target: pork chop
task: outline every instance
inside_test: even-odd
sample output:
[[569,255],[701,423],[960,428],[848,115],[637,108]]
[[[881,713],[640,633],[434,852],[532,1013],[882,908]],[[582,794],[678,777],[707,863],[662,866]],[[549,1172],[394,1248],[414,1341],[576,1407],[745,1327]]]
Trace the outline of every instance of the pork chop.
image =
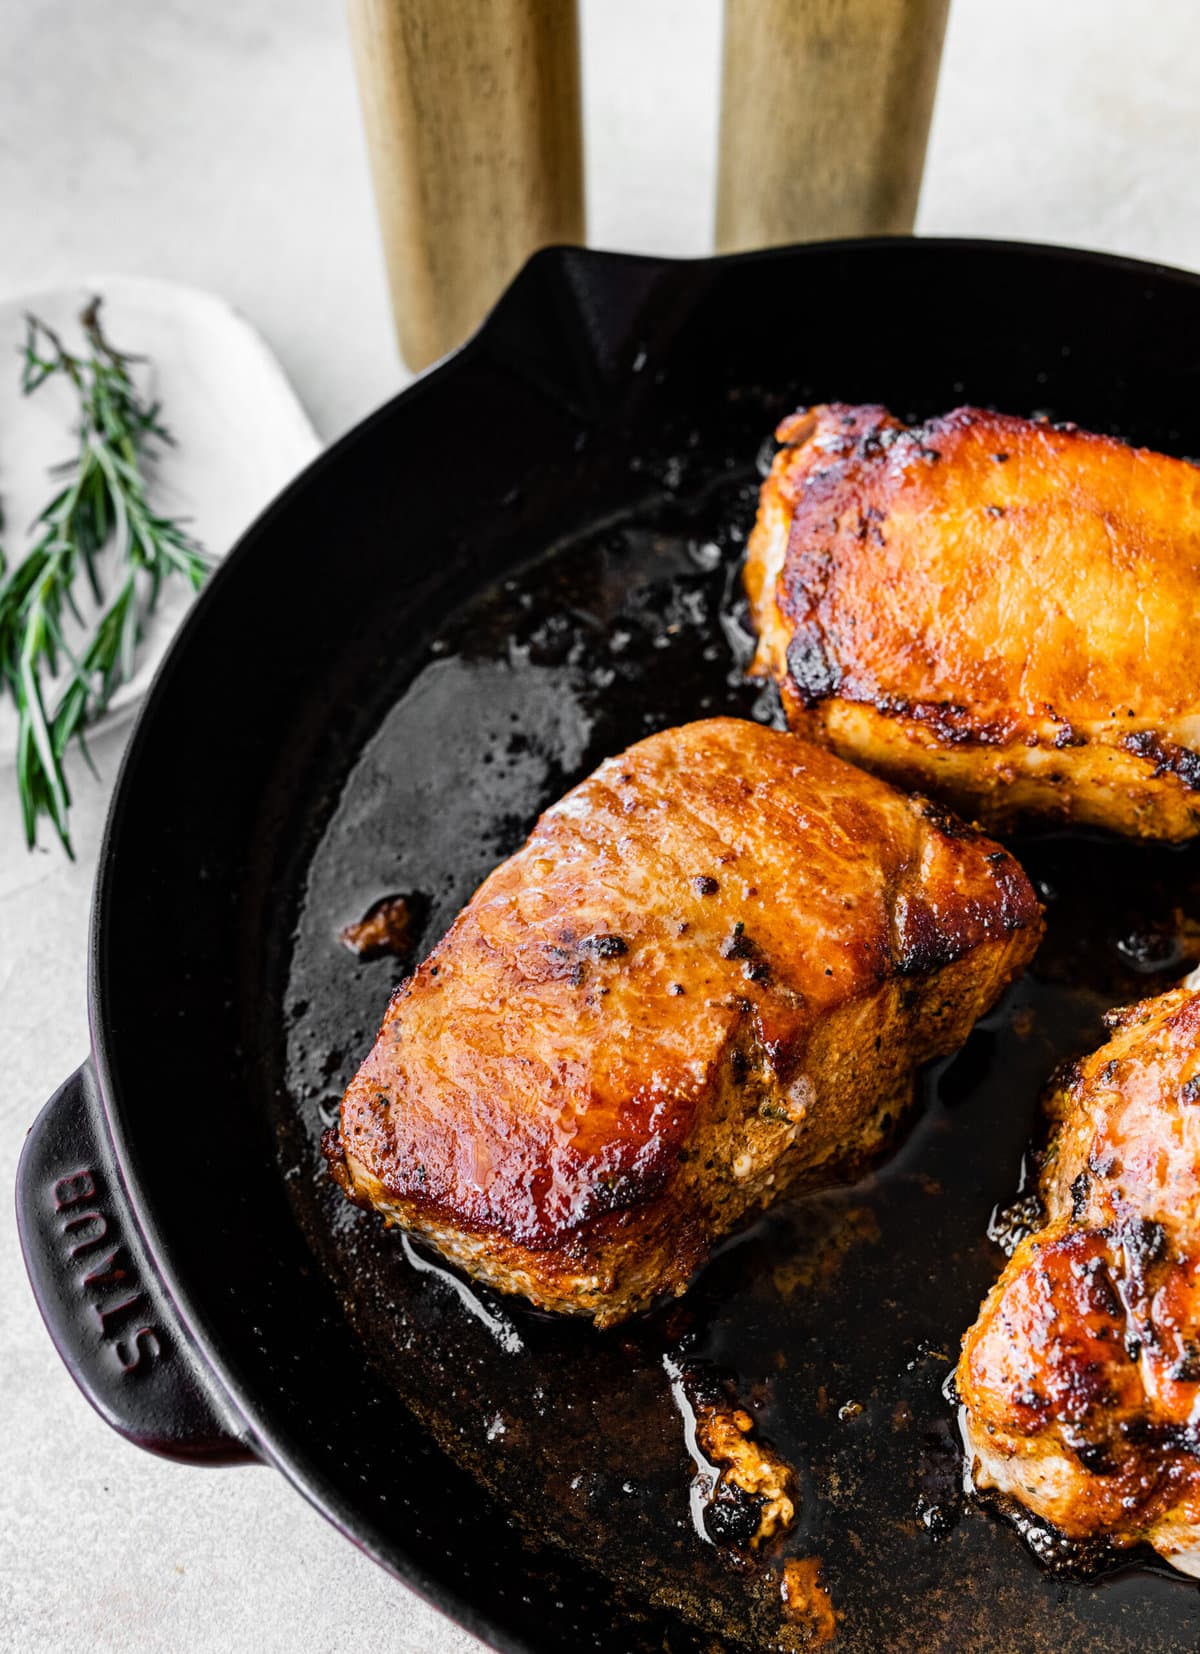
[[1025,874],[1006,851],[921,798],[907,796],[813,745],[754,723],[718,718],[655,734],[608,761],[543,814],[524,847],[491,874],[420,968],[393,994],[375,1045],[348,1089],[325,1151],[343,1191],[430,1243],[472,1275],[547,1308],[614,1323],[666,1292],[681,1292],[716,1238],[790,1188],[848,1177],[877,1151],[909,1104],[917,1065],[954,1050],[1032,955],[1042,931],[1040,908]]

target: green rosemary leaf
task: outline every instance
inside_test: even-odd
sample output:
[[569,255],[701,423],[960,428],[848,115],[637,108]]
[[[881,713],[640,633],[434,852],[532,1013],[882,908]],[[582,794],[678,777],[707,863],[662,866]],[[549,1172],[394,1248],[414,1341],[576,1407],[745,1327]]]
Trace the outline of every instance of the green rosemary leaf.
[[[69,856],[73,853],[68,828],[70,797],[62,764],[73,741],[91,764],[84,737],[87,724],[108,706],[114,694],[133,674],[145,616],[153,612],[165,580],[180,575],[198,590],[212,562],[176,521],[152,511],[147,497],[144,464],[153,445],[171,442],[158,403],[144,400],[129,371],[138,359],[113,347],[101,328],[99,299],[93,299],[79,317],[87,345],[85,354],[72,354],[47,324],[28,315],[21,373],[22,390],[31,395],[55,377],[70,382],[79,403],[78,453],[67,469],[68,479],[39,514],[35,544],[25,558],[10,569],[0,553],[0,693],[10,693],[18,711],[17,784],[27,843],[35,845],[39,820],[48,818]],[[98,558],[111,548],[120,585],[77,654],[68,649],[61,622],[65,611],[81,621],[76,582],[85,580],[98,607],[105,604]],[[70,668],[61,687],[54,681],[60,664]]]

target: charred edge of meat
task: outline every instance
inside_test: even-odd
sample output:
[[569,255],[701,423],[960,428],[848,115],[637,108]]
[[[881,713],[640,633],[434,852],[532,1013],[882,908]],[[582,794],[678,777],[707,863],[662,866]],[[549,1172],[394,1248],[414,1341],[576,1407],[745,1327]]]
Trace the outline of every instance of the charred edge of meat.
[[717,951],[724,960],[742,961],[744,975],[748,981],[761,985],[771,981],[771,971],[769,963],[764,959],[757,944],[746,932],[743,921],[736,921]]
[[1054,740],[1054,747],[1059,750],[1063,750],[1087,745],[1087,736],[1075,730],[1069,723],[1064,721],[1059,725]]
[[1143,1546],[1132,1552],[1100,1539],[1073,1539],[1043,1517],[1036,1516],[1014,1497],[991,1489],[976,1489],[974,1500],[991,1515],[1010,1523],[1047,1573],[1056,1578],[1084,1581],[1092,1581],[1151,1554]]
[[1192,1383],[1200,1381],[1200,1341],[1193,1338],[1185,1338],[1182,1342],[1182,1351],[1170,1370],[1170,1376],[1173,1381],[1184,1383]]
[[606,959],[624,956],[629,952],[628,943],[620,936],[613,934],[598,934],[584,939],[579,943],[580,950],[600,959]]
[[338,1127],[334,1125],[324,1129],[320,1141],[320,1150],[334,1181],[345,1197],[354,1205],[365,1210],[371,1210],[371,1202],[356,1190],[347,1162],[345,1148]]
[[1156,779],[1166,774],[1174,774],[1189,791],[1200,791],[1200,754],[1193,750],[1161,739],[1149,731],[1139,731],[1127,735],[1120,744],[1130,754],[1155,763],[1154,775]]
[[[934,907],[916,896],[906,899],[898,943],[893,954],[896,971],[903,977],[929,976],[954,964],[969,954],[974,946],[966,930],[949,925]],[[1023,874],[1011,858],[1005,857],[1001,864],[992,863],[995,881],[1001,901],[998,919],[1008,932],[1018,932],[1037,921],[1040,908],[1028,901]],[[973,829],[949,818],[949,826],[938,822],[939,829],[951,837],[970,838],[978,836]]]
[[790,679],[804,707],[811,710],[821,701],[837,693],[841,685],[841,676],[827,654],[817,629],[809,623],[797,627],[787,649],[787,662]]
[[1012,720],[998,719],[986,722],[978,720],[969,707],[957,702],[916,701],[893,695],[877,694],[864,698],[880,715],[912,722],[929,729],[939,743],[954,746],[1004,746],[1011,741],[1013,732]]
[[895,955],[895,969],[902,977],[927,977],[947,968],[962,958],[969,948],[957,934],[942,927],[935,912],[926,904],[910,899],[905,909],[900,946]]
[[1160,1223],[1143,1219],[1135,1219],[1122,1226],[1116,1237],[1123,1248],[1130,1271],[1139,1281],[1143,1280],[1150,1266],[1163,1258],[1166,1253],[1166,1231]]
[[1081,1221],[1087,1209],[1091,1188],[1091,1178],[1088,1172],[1082,1170],[1070,1184],[1070,1190],[1072,1205],[1072,1218],[1077,1222]]
[[[968,842],[977,840],[983,836],[978,829],[967,823],[940,804],[918,793],[916,799],[921,817],[944,836],[952,840]],[[987,856],[987,861],[995,867],[1012,862],[1012,858],[1004,850],[996,850]]]
[[[1047,1079],[1043,1095],[1046,1100],[1061,1092],[1070,1092],[1083,1083],[1084,1073],[1081,1059],[1064,1058],[1053,1067]],[[1102,1020],[1106,1019],[1111,1013],[1102,1013]]]

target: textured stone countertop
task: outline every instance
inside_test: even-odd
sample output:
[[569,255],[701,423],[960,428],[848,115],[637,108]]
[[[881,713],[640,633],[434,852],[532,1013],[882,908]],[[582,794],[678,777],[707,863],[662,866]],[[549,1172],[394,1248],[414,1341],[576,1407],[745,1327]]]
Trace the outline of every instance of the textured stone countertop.
[[[337,0],[155,0],[6,0],[0,36],[0,298],[104,269],[169,277],[210,288],[234,301],[267,336],[323,436],[335,437],[406,381],[393,346],[343,19]],[[481,1646],[402,1589],[333,1532],[279,1476],[266,1470],[200,1471],[152,1459],[118,1440],[85,1405],[47,1340],[24,1280],[7,1194],[0,1204],[0,1394],[0,1647],[17,1651],[322,1651],[376,1647],[419,1654],[462,1654]],[[1061,241],[1200,267],[1200,103],[1195,90],[1200,14],[1193,0],[1159,0],[1149,9],[1114,0],[954,0],[918,229]],[[718,0],[583,0],[591,241],[600,246],[689,255],[710,250],[719,41]],[[85,934],[95,855],[121,740],[98,743],[99,784],[77,771],[77,863],[22,848],[9,771],[0,772],[0,1182],[10,1191],[22,1136],[41,1104],[86,1053]]]

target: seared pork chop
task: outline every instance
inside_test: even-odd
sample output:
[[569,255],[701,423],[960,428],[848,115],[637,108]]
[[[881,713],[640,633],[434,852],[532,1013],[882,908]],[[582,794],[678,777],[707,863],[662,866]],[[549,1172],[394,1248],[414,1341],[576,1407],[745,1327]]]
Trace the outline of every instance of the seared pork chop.
[[753,723],[720,718],[658,733],[608,761],[541,817],[525,847],[491,874],[425,962],[392,996],[377,1042],[348,1089],[325,1151],[344,1192],[426,1240],[473,1275],[545,1307],[614,1322],[686,1284],[715,1238],[792,1186],[844,1177],[876,1149],[910,1101],[916,1065],[953,1050],[1031,956],[1041,935],[1041,911],[1023,871],[1005,851],[920,798],[907,797],[819,748]]
[[965,1438],[976,1484],[1008,1493],[1072,1538],[1126,1546],[1147,1540],[1179,1569],[1200,1575],[1200,994],[1186,986],[1111,1016],[1112,1040],[1077,1065],[1052,1094],[1049,1105],[1057,1125],[1041,1180],[1046,1226],[1019,1245],[967,1336],[957,1373]]
[[797,413],[778,428],[783,446],[764,485],[745,576],[759,631],[758,670],[778,678],[791,727],[902,786],[923,788],[994,831],[1027,814],[1102,826],[1133,835],[1182,841],[1200,831],[1200,467],[1077,429],[963,408],[910,430],[880,407],[831,405]]

